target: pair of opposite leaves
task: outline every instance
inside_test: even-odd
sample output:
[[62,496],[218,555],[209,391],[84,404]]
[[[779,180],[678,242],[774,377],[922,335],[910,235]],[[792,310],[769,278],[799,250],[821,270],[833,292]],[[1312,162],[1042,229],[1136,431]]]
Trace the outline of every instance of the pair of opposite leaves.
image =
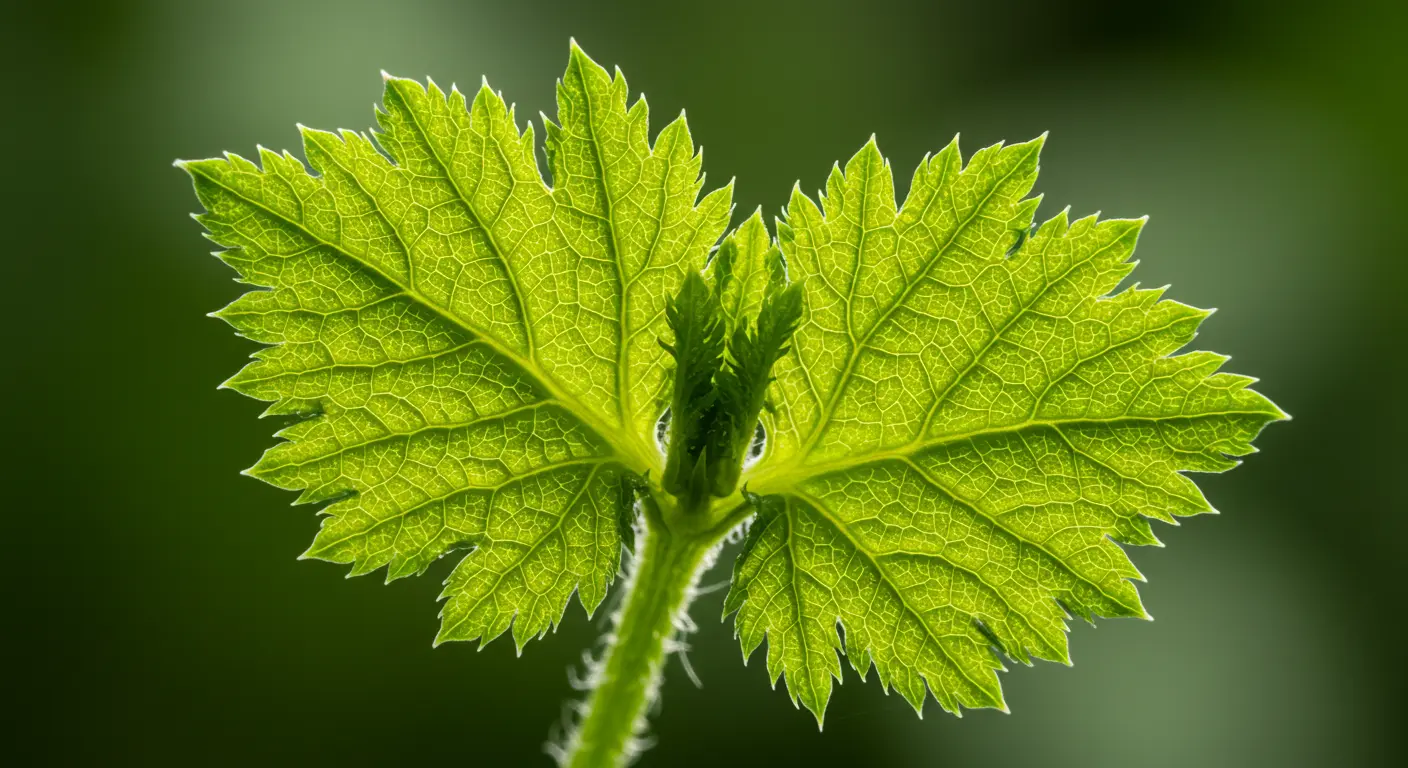
[[[956,141],[918,165],[907,199],[897,208],[890,168],[872,141],[832,175],[815,203],[794,187],[774,245],[758,212],[727,236],[736,254],[722,300],[730,324],[756,315],[778,257],[805,295],[805,312],[768,394],[765,453],[742,477],[761,498],[726,600],[746,656],[768,637],[768,671],[821,720],[844,653],[921,708],[927,688],[944,708],[1003,707],[997,652],[1027,664],[1031,657],[1067,662],[1066,619],[1146,615],[1131,580],[1141,577],[1118,544],[1157,544],[1149,523],[1212,510],[1185,472],[1227,470],[1280,411],[1207,351],[1176,355],[1208,313],[1133,287],[1109,296],[1124,276],[1143,220],[1052,219],[1033,228],[1039,140],[979,150],[964,166]],[[510,628],[519,647],[557,624],[574,590],[589,613],[602,602],[622,554],[623,477],[661,476],[654,432],[672,385],[665,308],[689,272],[702,270],[731,218],[731,185],[702,196],[701,163],[682,115],[649,141],[646,103],[574,45],[558,94],[558,122],[543,119],[551,188],[535,160],[535,136],[486,84],[472,99],[388,75],[376,137],[301,129],[312,174],[293,156],[260,149],[260,166],[238,156],[183,163],[207,212],[197,218],[252,290],[216,314],[245,336],[267,344],[227,385],[296,420],[248,473],[324,506],[325,522],[306,556],[350,564],[355,575],[386,567],[388,580],[419,573],[450,551],[468,550],[446,581],[438,640],[491,640]]]

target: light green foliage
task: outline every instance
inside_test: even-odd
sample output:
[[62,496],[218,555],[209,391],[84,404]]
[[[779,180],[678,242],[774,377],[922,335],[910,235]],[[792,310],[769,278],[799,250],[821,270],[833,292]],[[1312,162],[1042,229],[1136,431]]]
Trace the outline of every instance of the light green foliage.
[[1199,490],[1179,472],[1230,469],[1265,423],[1286,417],[1239,376],[1216,372],[1226,358],[1205,352],[1168,356],[1190,341],[1208,312],[1160,299],[1161,291],[1132,288],[1108,295],[1126,275],[1143,220],[1051,219],[1028,236],[1038,199],[1026,197],[1036,177],[1041,141],[983,149],[963,167],[956,142],[919,165],[906,201],[896,208],[890,167],[872,140],[842,169],[833,170],[819,205],[795,189],[778,233],[791,278],[805,289],[808,312],[792,341],[796,352],[778,362],[767,455],[746,478],[758,509],[727,602],[747,654],[768,637],[768,667],[774,679],[785,673],[790,694],[822,719],[842,648],[862,675],[873,664],[881,680],[920,709],[928,689],[944,708],[1005,707],[996,673],[1001,666],[995,651],[1023,663],[1032,657],[1068,663],[1065,619],[1146,615],[1131,580],[1141,577],[1118,544],[1157,544],[1148,521],[1211,511]]
[[260,150],[259,165],[239,157],[183,163],[207,212],[199,218],[243,280],[259,287],[217,314],[244,335],[270,345],[226,385],[272,404],[268,413],[300,418],[248,473],[280,487],[302,491],[301,503],[329,502],[323,527],[306,556],[351,564],[355,575],[386,566],[388,579],[414,574],[453,549],[471,548],[446,582],[441,640],[493,639],[511,626],[519,647],[557,623],[574,588],[589,612],[600,603],[620,561],[623,474],[635,477],[660,464],[650,437],[669,379],[663,350],[664,304],[689,272],[698,272],[728,222],[730,187],[700,197],[700,162],[682,116],[649,143],[644,99],[627,108],[627,84],[618,71],[614,78],[575,47],[558,92],[559,124],[546,123],[551,189],[535,161],[533,128],[520,131],[511,108],[485,84],[467,105],[463,94],[388,76],[375,141],[363,134],[302,129],[310,172],[291,156]]
[[[730,527],[755,513],[727,601],[746,655],[767,640],[768,671],[821,720],[844,654],[920,708],[931,693],[946,710],[1003,706],[998,659],[1067,661],[1068,619],[1147,615],[1130,580],[1141,578],[1120,545],[1157,545],[1150,523],[1211,511],[1185,471],[1226,471],[1266,424],[1286,416],[1209,352],[1178,353],[1208,314],[1136,287],[1120,291],[1143,220],[1052,219],[1033,228],[1039,141],[982,149],[964,165],[956,142],[919,164],[906,200],[897,207],[889,165],[872,141],[830,179],[816,202],[794,189],[775,243],[756,213],[708,256],[729,221],[731,185],[702,196],[701,164],[682,115],[649,141],[646,104],[574,46],[558,95],[558,122],[544,121],[550,188],[535,157],[535,135],[486,84],[472,97],[388,76],[376,136],[303,129],[306,162],[261,149],[258,164],[237,156],[183,163],[207,212],[198,218],[251,291],[217,314],[244,335],[267,345],[226,386],[271,403],[267,413],[294,421],[249,473],[323,507],[325,522],[306,556],[352,565],[353,575],[386,568],[388,580],[422,572],[444,554],[467,551],[445,583],[440,640],[491,640],[511,628],[519,648],[558,623],[573,591],[590,613],[613,581],[638,503],[657,548],[690,553],[686,567],[642,568],[676,581],[635,591],[676,597],[626,610],[659,624],[617,627],[617,637],[636,638],[593,696],[602,715],[583,754],[624,755],[695,566]],[[654,430],[667,405],[674,409],[668,461],[655,446]],[[760,418],[768,439],[760,460],[741,468]]]
[[785,280],[781,251],[769,236],[760,210],[754,212],[737,230],[724,239],[706,271],[706,277],[711,286],[719,292],[723,314],[727,328],[734,329],[758,316],[769,286]]
[[670,445],[661,487],[675,496],[692,496],[696,505],[706,498],[710,429],[720,403],[714,377],[724,363],[725,330],[717,294],[710,289],[699,275],[690,275],[677,296],[668,302],[666,312],[673,344],[662,344],[675,360],[673,394],[670,405]]
[[686,506],[695,508],[710,495],[729,499],[735,492],[745,458],[756,437],[775,363],[790,350],[786,345],[799,322],[803,303],[799,285],[788,285],[780,251],[770,244],[757,212],[740,229],[725,239],[709,265],[707,277],[692,274],[666,308],[673,344],[661,343],[675,360],[675,388],[670,410],[670,434],[663,488],[671,494],[692,499]]

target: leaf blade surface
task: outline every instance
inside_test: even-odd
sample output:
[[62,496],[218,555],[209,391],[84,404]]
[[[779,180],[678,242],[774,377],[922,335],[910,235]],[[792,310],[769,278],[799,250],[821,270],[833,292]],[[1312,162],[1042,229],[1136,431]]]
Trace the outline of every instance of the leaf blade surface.
[[[353,576],[386,567],[388,580],[422,572],[440,556],[469,549],[446,581],[440,640],[493,640],[511,627],[518,646],[556,626],[574,590],[589,613],[599,605],[619,566],[626,476],[639,476],[661,463],[651,440],[665,373],[655,338],[663,323],[664,298],[689,270],[698,271],[728,220],[730,187],[700,197],[699,158],[681,117],[650,144],[644,100],[627,109],[624,77],[611,77],[574,45],[561,95],[560,125],[547,124],[556,188],[547,186],[534,154],[534,129],[519,129],[512,108],[485,84],[470,100],[458,91],[387,76],[376,136],[301,128],[308,168],[291,155],[260,149],[258,165],[238,156],[183,163],[207,212],[197,217],[242,280],[258,287],[215,314],[266,348],[225,386],[270,403],[268,414],[298,418],[248,474],[300,493],[299,502],[324,504],[325,523],[305,556],[351,564]],[[607,192],[594,202],[615,207],[601,212],[584,191],[593,185]],[[588,90],[601,100],[590,113],[577,109]],[[589,151],[596,166],[574,165],[570,159]],[[612,174],[634,174],[628,184]]]
[[948,711],[982,706],[1003,708],[998,653],[1025,663],[1038,658],[1069,663],[1065,624],[1070,615],[1147,617],[1131,579],[1142,579],[1119,544],[1157,544],[1148,522],[1212,511],[1185,471],[1223,471],[1248,452],[1262,426],[1286,416],[1240,377],[1217,371],[1226,358],[1202,351],[1176,355],[1208,314],[1136,287],[1110,294],[1125,277],[1143,220],[1069,220],[1064,212],[1031,232],[1038,198],[1028,197],[1043,140],[981,150],[964,166],[956,142],[921,163],[904,204],[896,206],[890,169],[872,139],[844,168],[834,169],[818,204],[795,190],[778,234],[791,279],[803,283],[808,311],[792,341],[794,352],[778,363],[767,454],[744,480],[775,507],[758,517],[735,573],[727,610],[734,611],[745,654],[769,637],[769,670],[787,676],[790,694],[821,719],[840,665],[833,664],[839,626],[851,664],[863,673],[873,664],[883,685],[896,688],[919,710],[928,692]]

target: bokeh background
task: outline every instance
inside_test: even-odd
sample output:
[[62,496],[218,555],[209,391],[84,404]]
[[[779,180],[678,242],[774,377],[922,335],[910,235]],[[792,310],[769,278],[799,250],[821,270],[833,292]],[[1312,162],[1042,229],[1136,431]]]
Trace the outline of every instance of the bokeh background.
[[6,355],[5,612],[6,749],[22,764],[535,765],[569,695],[567,671],[600,630],[574,603],[559,631],[515,659],[511,642],[431,648],[439,583],[451,565],[385,587],[377,576],[343,581],[344,567],[296,560],[319,524],[310,509],[287,507],[293,496],[236,474],[272,443],[258,403],[216,388],[254,347],[205,315],[241,293],[188,216],[197,204],[172,159],[297,146],[296,124],[369,128],[382,70],[474,86],[483,74],[528,116],[549,112],[570,36],[649,95],[656,129],[686,105],[712,185],[737,177],[738,221],[757,205],[775,215],[794,181],[811,191],[875,131],[903,189],[917,160],[961,131],[964,150],[1052,131],[1042,165],[1043,219],[1069,203],[1076,214],[1151,215],[1135,277],[1191,304],[1218,307],[1196,345],[1226,353],[1296,420],[1271,427],[1241,470],[1199,479],[1222,514],[1161,531],[1168,548],[1135,552],[1154,623],[1115,621],[1073,628],[1074,666],[1019,667],[1003,678],[1013,715],[980,710],[955,720],[931,704],[920,721],[902,700],[850,674],[832,702],[825,733],[769,684],[761,655],[743,667],[717,592],[694,606],[696,689],[673,659],[643,765],[1304,766],[1391,764],[1404,688],[1399,617],[1404,611],[1404,342],[1405,4],[1180,1],[1116,2],[693,2],[146,2],[14,4],[0,25],[5,68]]

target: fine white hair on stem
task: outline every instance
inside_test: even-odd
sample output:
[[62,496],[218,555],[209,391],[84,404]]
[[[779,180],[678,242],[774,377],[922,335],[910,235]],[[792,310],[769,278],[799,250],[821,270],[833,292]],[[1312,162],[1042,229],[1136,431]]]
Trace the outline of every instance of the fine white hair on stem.
[[754,515],[750,514],[732,528],[726,535],[724,539],[728,544],[736,544],[740,543],[747,537],[754,519]]
[[[624,596],[630,593],[639,571],[639,552],[644,550],[649,532],[646,528],[642,512],[638,503],[633,523],[637,552],[626,550],[623,558],[621,583],[609,613],[610,629],[602,634],[591,650],[583,652],[580,670],[575,666],[568,669],[568,681],[573,690],[586,694],[585,699],[565,701],[560,719],[551,729],[543,751],[560,766],[565,766],[578,745],[581,724],[589,713],[591,692],[603,682],[605,661],[616,640],[617,632],[625,606]],[[715,564],[723,543],[710,548],[692,575],[679,610],[671,619],[672,633],[663,643],[665,656],[678,655],[687,676],[697,686],[703,686],[687,655],[690,646],[686,637],[698,631],[698,626],[688,615],[688,609],[697,597],[720,589],[719,584],[701,589],[698,585],[701,576]],[[645,706],[633,726],[632,735],[625,746],[623,757],[626,764],[632,764],[656,742],[648,734],[648,718],[658,713],[660,706],[660,687],[663,663],[653,670],[647,685]]]
[[697,596],[702,596],[714,593],[730,587],[731,580],[721,580],[708,585],[699,586],[696,592]]
[[693,668],[689,660],[688,653],[690,646],[687,642],[678,641],[675,648],[671,652],[676,653],[679,657],[683,668],[686,674],[696,688],[703,688],[702,682]]

